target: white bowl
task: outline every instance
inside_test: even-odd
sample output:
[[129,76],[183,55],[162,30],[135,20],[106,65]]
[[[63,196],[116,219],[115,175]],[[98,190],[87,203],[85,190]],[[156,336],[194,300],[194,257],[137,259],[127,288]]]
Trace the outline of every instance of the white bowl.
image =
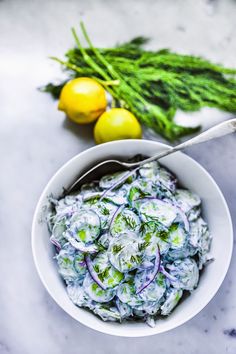
[[150,328],[144,323],[129,322],[123,323],[104,322],[91,313],[74,305],[68,297],[64,283],[58,273],[56,264],[53,259],[54,248],[49,241],[49,234],[46,224],[41,222],[41,218],[44,206],[48,204],[47,197],[52,194],[59,197],[64,189],[72,183],[80,172],[98,161],[116,156],[127,158],[139,153],[150,156],[168,146],[157,142],[144,140],[123,140],[100,145],[85,151],[77,155],[60,168],[58,172],[54,175],[45,188],[38,202],[34,216],[32,230],[32,247],[34,260],[40,277],[48,292],[61,308],[75,319],[88,327],[107,334],[130,337],[138,337],[151,335],[164,332],[179,326],[195,316],[205,307],[214,296],[222,283],[229,266],[233,247],[233,234],[231,218],[226,202],[219,188],[211,176],[193,159],[182,153],[176,153],[162,159],[161,163],[174,172],[183,186],[197,193],[202,198],[203,215],[208,223],[213,239],[211,251],[215,261],[206,267],[200,279],[198,288],[178,306],[169,317],[159,320],[155,328]]

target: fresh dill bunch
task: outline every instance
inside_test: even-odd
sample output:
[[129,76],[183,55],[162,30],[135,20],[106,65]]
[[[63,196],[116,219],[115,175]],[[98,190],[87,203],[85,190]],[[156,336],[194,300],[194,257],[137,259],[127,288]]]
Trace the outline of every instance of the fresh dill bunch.
[[236,82],[235,78],[236,70],[224,67],[199,57],[174,53],[167,49],[155,51],[146,50],[142,48],[149,40],[144,37],[137,37],[128,42],[118,45],[113,48],[94,48],[82,22],[81,29],[88,45],[87,49],[83,47],[74,29],[72,31],[77,47],[67,51],[64,61],[54,57],[52,59],[60,63],[68,74],[68,79],[58,84],[49,83],[42,90],[50,93],[57,99],[65,83],[72,78],[84,76],[91,77],[99,81],[112,96],[116,106],[129,109],[142,123],[155,131],[170,141],[173,141],[185,135],[198,131],[200,127],[183,127],[175,124],[173,119],[177,109],[188,112],[197,111],[204,107],[214,107],[229,112],[236,112]]

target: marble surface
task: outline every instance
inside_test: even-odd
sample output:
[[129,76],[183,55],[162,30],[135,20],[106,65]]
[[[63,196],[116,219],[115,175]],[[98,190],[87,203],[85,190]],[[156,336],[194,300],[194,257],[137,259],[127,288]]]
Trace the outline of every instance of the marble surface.
[[[99,353],[108,354],[134,353],[191,354],[206,353],[210,354],[235,353],[236,349],[236,289],[235,277],[236,258],[234,254],[230,269],[220,291],[205,309],[188,323],[166,334],[141,339],[117,338],[97,333],[77,323],[60,309],[49,296],[36,273],[31,252],[30,235],[32,215],[37,201],[44,186],[57,169],[72,156],[94,144],[91,127],[78,127],[67,121],[62,113],[57,112],[56,103],[48,95],[40,93],[36,88],[61,75],[57,65],[46,59],[50,55],[60,55],[73,43],[69,28],[83,19],[96,45],[112,45],[118,41],[127,40],[136,35],[141,34],[153,37],[150,47],[168,47],[182,52],[198,54],[235,67],[236,40],[234,35],[235,25],[236,2],[232,0],[115,0],[57,0],[0,0],[0,109],[1,125],[0,129],[1,173],[0,196],[0,224],[1,230],[0,263],[1,284],[0,295],[0,353],[25,354]],[[235,187],[236,173],[235,162],[236,136],[228,136],[217,142],[211,142],[187,151],[212,174],[224,193],[234,220],[236,211],[236,191]],[[209,118],[208,122],[216,117],[213,111],[206,111],[195,119]],[[217,119],[225,116],[221,112]]]

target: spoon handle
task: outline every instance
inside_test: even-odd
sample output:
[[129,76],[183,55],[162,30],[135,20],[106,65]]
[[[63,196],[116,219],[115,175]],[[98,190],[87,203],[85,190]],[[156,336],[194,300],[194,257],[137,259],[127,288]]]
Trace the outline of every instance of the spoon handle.
[[194,145],[214,139],[232,133],[236,131],[236,118],[230,120],[228,120],[221,123],[188,140],[176,146],[163,151],[153,156],[138,163],[129,164],[130,167],[141,166],[147,163],[161,158]]

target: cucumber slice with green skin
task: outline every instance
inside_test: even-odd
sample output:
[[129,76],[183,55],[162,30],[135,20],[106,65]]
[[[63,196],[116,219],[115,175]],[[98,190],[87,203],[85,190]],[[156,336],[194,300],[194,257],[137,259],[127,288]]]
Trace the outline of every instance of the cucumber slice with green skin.
[[76,241],[81,242],[85,244],[90,243],[97,239],[98,235],[99,237],[101,227],[100,226],[100,221],[99,217],[95,212],[91,210],[81,209],[78,213],[74,214],[70,221],[70,230],[74,237]]
[[85,292],[83,286],[82,286],[75,282],[76,283],[72,283],[67,286],[67,292],[70,298],[74,304],[80,307],[89,307],[92,311],[94,307],[94,303],[90,298]]
[[82,201],[82,200],[81,196],[69,195],[65,197],[64,200],[66,205],[70,206],[74,205],[78,203],[81,205]]
[[62,218],[58,218],[56,219],[52,229],[52,235],[62,246],[65,242],[65,238],[64,235],[67,228],[66,227],[66,218],[64,217]]
[[142,305],[143,301],[141,299],[137,294],[136,296],[136,290],[134,285],[128,283],[124,283],[120,285],[117,290],[117,296],[121,302],[127,304],[132,307],[134,307]]
[[137,268],[142,264],[143,260],[143,251],[142,247],[143,241],[134,233],[123,233],[113,237],[110,243],[108,250],[109,260],[112,265],[118,270],[123,273],[133,270]]
[[142,305],[135,307],[135,311],[134,312],[135,314],[140,316],[141,317],[148,315],[156,315],[159,310],[161,305],[161,301],[146,301],[148,302],[143,302]]
[[78,211],[80,208],[82,204],[82,197],[80,196],[67,196],[63,199],[59,200],[56,206],[55,207],[57,215],[62,217],[68,215],[72,215],[74,211]]
[[134,212],[127,208],[126,208],[115,214],[110,226],[110,232],[113,237],[122,233],[127,232],[138,232],[138,231],[140,227],[140,220],[139,218]]
[[78,241],[73,237],[72,237],[68,231],[66,232],[65,233],[65,237],[68,242],[74,247],[74,249],[79,251],[83,253],[92,253],[90,254],[97,253],[99,250],[99,248],[97,244],[93,243],[89,243],[85,244],[84,242]]
[[171,312],[176,306],[181,298],[183,294],[183,290],[179,289],[170,288],[167,293],[165,302],[162,304],[161,309],[161,315],[166,316],[170,314]]
[[133,311],[133,315],[136,317],[138,317],[138,319],[146,318],[147,314],[145,310],[144,310],[142,305],[140,306],[132,307]]
[[127,189],[129,189],[124,187],[126,186],[123,186],[117,190],[116,191],[116,192],[111,191],[107,193],[106,194],[103,200],[106,201],[107,201],[118,206],[122,205],[127,203]]
[[153,221],[148,221],[150,222],[144,223],[141,227],[141,233],[142,237],[145,241],[145,245],[146,245],[144,253],[145,255],[148,259],[152,259],[156,256],[156,252],[157,246],[158,244],[159,250],[161,255],[166,253],[168,250],[170,246],[168,240],[168,229],[157,223]]
[[168,236],[168,241],[170,244],[171,249],[175,250],[182,249],[187,242],[187,239],[188,235],[183,227],[179,224],[174,224],[172,225],[171,225]]
[[150,200],[146,199],[141,203],[139,211],[142,220],[145,222],[154,220],[164,225],[164,226],[168,227],[172,224],[176,217],[177,216],[176,209],[173,205],[170,204],[157,199],[151,199],[150,197]]
[[98,242],[98,244],[102,246],[104,249],[108,249],[110,241],[111,236],[110,235],[107,231],[106,233],[102,234],[99,238],[97,242]]
[[183,259],[194,256],[197,252],[197,250],[188,243],[186,243],[182,248],[176,249],[170,249],[168,253],[165,258],[166,258],[167,261],[174,261],[178,259]]
[[67,249],[62,249],[58,254],[56,257],[59,271],[60,274],[67,283],[74,281],[80,276],[74,267],[74,255],[69,253]]
[[98,192],[99,190],[99,188],[98,183],[91,182],[93,183],[89,183],[83,184],[80,188],[80,194],[82,194],[82,195],[89,192],[94,193],[94,192]]
[[164,168],[160,167],[158,173],[157,183],[160,183],[162,187],[163,187],[172,192],[173,193],[176,189],[176,181],[177,183],[176,177]]
[[[155,303],[159,302],[162,298],[166,290],[166,285],[165,278],[163,274],[159,272],[156,276],[154,280],[141,292],[138,295],[140,299],[144,302],[155,302]],[[134,283],[135,281],[135,288],[137,289],[142,285],[143,281],[143,272],[137,272],[135,276]]]
[[[127,171],[123,172],[119,172],[112,174],[106,175],[101,178],[99,182],[99,187],[103,189],[109,189],[116,183],[121,179],[127,174]],[[124,183],[128,181],[122,180],[120,185],[124,184]],[[131,178],[130,183],[132,180]],[[117,187],[118,189],[118,186]]]
[[199,217],[201,213],[201,208],[198,206],[197,206],[193,208],[186,214],[188,218],[188,220],[191,221],[189,222],[194,221],[199,218]]
[[87,273],[85,278],[83,284],[84,289],[87,295],[93,300],[100,303],[103,303],[111,301],[114,297],[115,296],[115,292],[114,289],[108,289],[104,290],[95,282],[93,280],[89,274],[90,273]]
[[156,193],[154,189],[153,190],[153,185],[151,181],[150,180],[146,180],[140,179],[133,183],[130,189],[127,197],[129,202],[132,204],[135,200],[143,198],[152,196],[155,197]]
[[100,304],[96,304],[94,308],[93,312],[100,317],[104,321],[119,321],[119,323],[122,319],[121,315],[119,311],[116,307],[105,307]]
[[154,187],[155,193],[156,191],[155,197],[158,199],[163,200],[169,202],[169,200],[173,200],[173,192],[169,189],[167,189],[159,180],[156,185]]
[[193,208],[200,206],[201,202],[201,200],[199,196],[197,195],[196,194],[184,189],[177,189],[175,193],[175,198],[177,202],[181,208],[185,213],[187,213]]
[[75,256],[74,257],[74,266],[75,270],[79,273],[80,276],[86,275],[85,274],[87,271],[85,262],[84,258],[84,254],[80,252],[76,252]]
[[88,205],[92,205],[96,203],[101,197],[103,192],[99,191],[93,192],[88,191],[90,192],[85,192],[83,195],[83,202],[87,204]]
[[177,289],[181,289],[191,291],[197,286],[199,278],[199,270],[197,264],[195,260],[191,258],[187,258],[183,259],[179,259],[174,262],[170,265],[165,266],[170,270],[170,274],[176,278],[176,281],[172,282],[172,286]]
[[133,311],[132,310],[132,309],[128,304],[121,302],[119,298],[117,298],[116,301],[116,306],[119,312],[122,319],[128,318],[128,317],[132,316]]
[[97,274],[98,277],[106,289],[115,287],[119,284],[121,283],[124,278],[124,275],[112,266],[109,261],[107,252],[104,252],[100,253],[94,258],[92,262],[94,270]]
[[136,186],[132,186],[130,189],[128,196],[128,201],[132,203],[133,200],[139,199],[143,196],[145,196],[148,194],[143,193],[141,189]]
[[201,217],[194,222],[190,224],[190,244],[197,249],[203,254],[208,253],[210,249],[211,239],[212,239],[208,229],[208,227],[204,220]]
[[99,216],[101,225],[101,229],[104,230],[109,228],[111,220],[117,209],[117,207],[116,205],[105,200],[101,200],[103,201],[98,201],[98,202],[91,206],[89,210],[92,210]]
[[156,179],[157,174],[158,176],[159,167],[158,163],[155,161],[148,163],[144,165],[139,169],[139,173],[142,178],[151,179]]

